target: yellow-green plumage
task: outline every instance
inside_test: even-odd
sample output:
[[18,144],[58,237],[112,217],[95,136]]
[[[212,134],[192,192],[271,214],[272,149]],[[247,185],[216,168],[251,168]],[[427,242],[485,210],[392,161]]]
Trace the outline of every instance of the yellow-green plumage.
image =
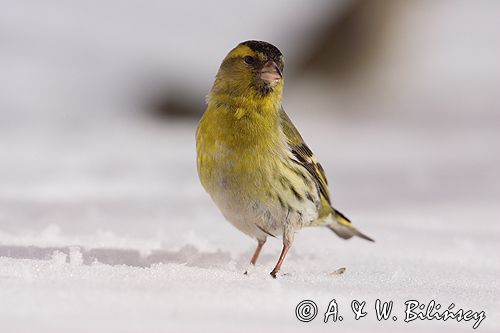
[[[249,41],[241,44],[231,51],[224,60],[218,73],[213,87],[207,99],[208,106],[199,124],[196,135],[198,172],[202,184],[227,219],[241,231],[258,240],[260,247],[268,235],[283,236],[285,247],[273,275],[277,272],[296,231],[306,226],[326,225],[344,239],[356,235],[369,239],[354,228],[346,218],[332,208],[325,173],[281,106],[283,86],[282,74],[283,60],[280,52],[272,45],[262,42]],[[258,255],[259,247],[252,262]]]

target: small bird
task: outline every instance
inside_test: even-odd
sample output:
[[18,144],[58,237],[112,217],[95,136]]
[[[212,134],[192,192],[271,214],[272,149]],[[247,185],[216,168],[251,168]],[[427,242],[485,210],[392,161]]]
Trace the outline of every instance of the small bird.
[[357,236],[369,241],[373,240],[356,229],[347,217],[332,207],[325,172],[313,153],[308,147],[282,107],[284,57],[278,48],[266,42],[250,40],[240,43],[225,57],[216,76],[213,86],[207,97],[207,108],[200,121],[196,132],[197,166],[200,181],[227,220],[242,232],[257,240],[257,246],[250,262],[254,266],[268,236],[283,238],[283,246],[278,261],[270,274],[276,278],[297,231],[304,227],[315,226],[325,226],[345,240]]

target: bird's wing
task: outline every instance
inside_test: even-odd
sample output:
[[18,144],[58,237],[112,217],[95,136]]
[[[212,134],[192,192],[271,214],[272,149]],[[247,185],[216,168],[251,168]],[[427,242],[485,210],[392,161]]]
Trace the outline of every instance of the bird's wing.
[[290,150],[295,157],[294,161],[306,169],[312,177],[320,193],[321,199],[321,204],[319,208],[319,220],[328,216],[332,217],[329,224],[327,226],[340,237],[346,239],[357,236],[370,241],[375,241],[362,233],[353,226],[348,218],[331,206],[331,202],[327,180],[324,170],[312,152],[305,143],[300,134],[291,121],[283,109],[284,108],[280,108],[280,116],[281,126],[284,133]]
[[324,199],[330,209],[331,203],[330,194],[328,188],[328,182],[324,170],[321,165],[317,160],[313,153],[306,144],[298,131],[282,107],[280,110],[280,116],[281,126],[286,138],[286,140],[290,150],[296,159],[294,161],[304,167],[312,177],[322,197],[322,203]]

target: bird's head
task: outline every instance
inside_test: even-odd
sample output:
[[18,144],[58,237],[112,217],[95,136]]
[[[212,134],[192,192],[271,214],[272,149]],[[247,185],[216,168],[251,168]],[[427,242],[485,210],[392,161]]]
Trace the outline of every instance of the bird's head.
[[212,92],[221,93],[230,95],[245,96],[259,95],[263,97],[274,97],[281,98],[283,87],[283,74],[284,61],[283,56],[279,49],[273,45],[262,41],[250,41],[239,43],[224,59],[217,74]]

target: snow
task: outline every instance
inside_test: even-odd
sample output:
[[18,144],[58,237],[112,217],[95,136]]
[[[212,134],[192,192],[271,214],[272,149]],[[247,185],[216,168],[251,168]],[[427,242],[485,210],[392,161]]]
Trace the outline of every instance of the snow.
[[[234,331],[261,331],[284,330],[295,332],[313,328],[318,331],[328,331],[339,325],[344,331],[375,330],[395,331],[404,328],[410,330],[470,331],[473,322],[403,322],[405,300],[415,299],[425,303],[433,299],[445,307],[452,303],[465,310],[485,311],[487,318],[480,326],[481,331],[497,331],[499,315],[499,268],[498,188],[489,184],[498,163],[489,146],[463,150],[465,146],[475,144],[472,138],[459,135],[459,122],[446,130],[451,139],[427,144],[429,137],[438,138],[443,129],[418,129],[418,123],[406,124],[397,120],[359,121],[354,127],[350,118],[339,116],[332,120],[291,114],[311,146],[317,152],[332,180],[335,205],[350,217],[359,228],[377,240],[374,244],[359,240],[343,241],[325,229],[307,229],[299,233],[284,266],[284,274],[274,281],[269,275],[280,250],[280,240],[269,239],[256,268],[243,275],[255,244],[226,222],[199,185],[196,175],[194,149],[194,122],[157,125],[141,119],[129,119],[118,124],[88,125],[92,128],[74,132],[57,129],[39,136],[6,135],[0,150],[1,165],[0,292],[0,323],[11,332],[85,332]],[[303,299],[313,299],[319,306],[319,316],[312,323],[301,323],[295,317],[295,306]],[[398,321],[377,322],[372,308],[377,297],[384,301],[393,300]],[[331,299],[337,300],[345,321],[323,324],[321,317]],[[350,310],[350,301],[367,301],[368,316],[356,322]],[[483,127],[475,140],[499,136],[493,126],[490,132]],[[472,158],[482,172],[477,175],[468,163]],[[330,274],[342,266],[348,268],[343,275]],[[359,134],[372,139],[358,142]],[[387,151],[373,151],[378,145]],[[449,153],[438,157],[440,149]],[[65,140],[56,140],[63,132]]]
[[[437,248],[439,255],[417,249],[418,241],[411,241],[406,247],[414,249],[394,256],[392,245],[383,245],[374,250],[360,243],[355,246],[335,246],[336,257],[332,258],[333,247],[327,243],[318,250],[299,243],[287,262],[288,275],[273,281],[268,275],[268,267],[274,262],[270,256],[263,257],[262,263],[248,276],[244,276],[238,260],[231,259],[228,254],[179,250],[163,263],[149,266],[95,263],[82,265],[80,260],[66,262],[64,253],[57,252],[48,260],[1,258],[0,262],[3,300],[0,317],[10,332],[21,332],[37,326],[37,331],[148,331],[230,331],[237,327],[243,331],[286,329],[290,331],[300,331],[302,326],[324,331],[331,330],[330,325],[338,325],[347,330],[381,327],[385,330],[408,328],[416,331],[424,327],[452,331],[468,331],[472,325],[462,323],[442,322],[429,324],[377,323],[371,317],[365,322],[355,322],[346,315],[344,323],[324,324],[319,319],[308,325],[298,322],[294,317],[294,307],[301,299],[313,299],[323,308],[334,297],[347,312],[351,298],[373,302],[378,297],[400,303],[407,299],[418,299],[424,301],[435,299],[440,303],[453,302],[463,307],[486,311],[487,317],[481,329],[494,331],[496,327],[492,311],[499,300],[491,291],[498,291],[495,280],[499,269],[489,268],[495,264],[493,258],[476,260],[474,248],[458,249],[460,254],[471,253],[459,260],[453,252]],[[348,265],[347,272],[341,276],[332,276],[328,273],[341,262]],[[192,254],[199,259],[183,260],[183,252]],[[325,241],[319,232],[314,238]],[[312,238],[305,237],[310,245],[314,243]],[[386,244],[391,240],[381,238]],[[483,249],[493,248],[493,243]]]

